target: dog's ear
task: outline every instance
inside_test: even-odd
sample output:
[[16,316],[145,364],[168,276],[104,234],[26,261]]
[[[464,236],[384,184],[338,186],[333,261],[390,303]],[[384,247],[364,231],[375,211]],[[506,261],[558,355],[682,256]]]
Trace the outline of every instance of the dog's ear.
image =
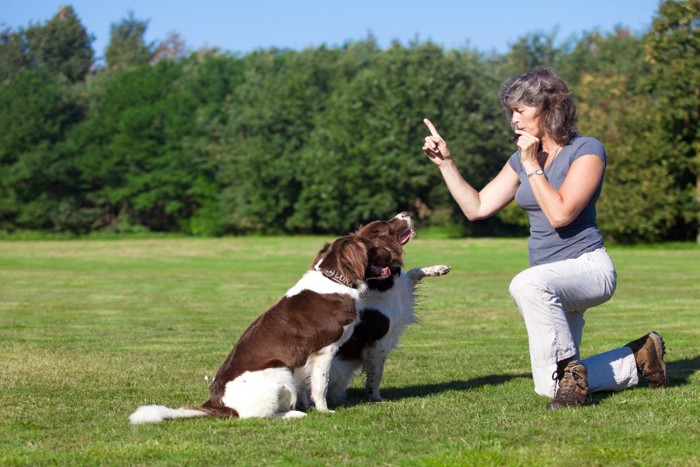
[[331,243],[330,242],[326,242],[322,248],[319,251],[311,264],[310,268],[315,268],[324,258],[327,254],[330,247],[331,247]]
[[369,260],[369,256],[367,250],[367,245],[365,241],[356,235],[349,235],[347,241],[343,242],[341,254],[338,257],[340,258],[339,265],[340,273],[351,280],[354,284],[363,281]]
[[391,265],[392,270],[400,269],[403,265],[404,261],[403,256],[403,247],[399,241],[394,237],[387,236],[383,237],[376,237],[371,240],[371,246],[375,248],[377,252],[374,256],[371,254],[369,255],[368,262],[372,264],[377,263],[381,265]]
[[320,261],[320,267],[324,269],[328,269],[336,271],[354,284],[364,281],[365,272],[368,262],[368,248],[365,240],[358,236],[351,234],[337,239],[332,243]]

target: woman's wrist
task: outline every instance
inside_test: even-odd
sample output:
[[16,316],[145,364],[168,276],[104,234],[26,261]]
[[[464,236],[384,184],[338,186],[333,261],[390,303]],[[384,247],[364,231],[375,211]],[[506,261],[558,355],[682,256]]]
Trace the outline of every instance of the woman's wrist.
[[526,174],[529,174],[536,171],[536,170],[541,169],[541,166],[535,162],[529,162],[521,161],[523,169]]
[[439,168],[443,176],[447,176],[455,173],[459,174],[459,170],[456,165],[454,161],[450,158],[443,161]]

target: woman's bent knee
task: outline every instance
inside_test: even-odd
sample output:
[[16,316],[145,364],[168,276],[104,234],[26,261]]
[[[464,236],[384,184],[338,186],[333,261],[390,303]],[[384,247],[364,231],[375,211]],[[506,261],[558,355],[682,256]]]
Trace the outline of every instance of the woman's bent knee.
[[510,282],[509,289],[511,296],[517,303],[519,298],[530,296],[533,292],[537,291],[540,287],[530,273],[530,270],[524,270],[516,275]]

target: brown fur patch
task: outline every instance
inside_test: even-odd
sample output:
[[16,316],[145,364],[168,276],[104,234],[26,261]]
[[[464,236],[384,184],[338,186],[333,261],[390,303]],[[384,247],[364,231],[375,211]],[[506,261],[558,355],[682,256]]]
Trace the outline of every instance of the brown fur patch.
[[219,405],[218,406],[208,405],[209,401],[201,406],[190,406],[184,407],[185,409],[196,410],[203,412],[212,417],[221,418],[238,418],[239,416],[238,412],[233,409]]

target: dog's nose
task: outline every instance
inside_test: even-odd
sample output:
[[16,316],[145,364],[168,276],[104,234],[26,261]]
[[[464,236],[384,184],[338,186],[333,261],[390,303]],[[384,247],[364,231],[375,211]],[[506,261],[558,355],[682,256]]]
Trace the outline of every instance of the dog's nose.
[[410,217],[409,213],[407,211],[403,211],[395,216],[396,218],[405,219]]

